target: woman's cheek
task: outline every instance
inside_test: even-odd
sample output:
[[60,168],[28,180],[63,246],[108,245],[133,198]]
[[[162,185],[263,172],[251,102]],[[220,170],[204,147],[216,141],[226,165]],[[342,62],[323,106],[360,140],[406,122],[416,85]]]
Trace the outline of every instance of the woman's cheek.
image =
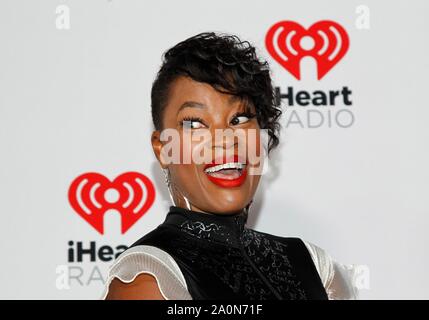
[[199,165],[204,164],[211,163],[212,159],[212,138],[211,134],[209,130],[195,130],[189,138],[183,142],[184,146],[184,151],[189,158],[192,162],[192,164]]
[[265,140],[260,137],[264,132],[257,128],[253,129],[249,129],[247,133],[247,139],[246,143],[248,164],[247,169],[250,176],[254,175],[258,175],[262,174],[264,159],[264,146],[263,144]]
[[194,162],[197,164],[205,164],[210,163],[212,159],[211,150],[212,150],[211,137],[206,134],[199,137],[198,136],[198,141],[193,143],[193,152]]

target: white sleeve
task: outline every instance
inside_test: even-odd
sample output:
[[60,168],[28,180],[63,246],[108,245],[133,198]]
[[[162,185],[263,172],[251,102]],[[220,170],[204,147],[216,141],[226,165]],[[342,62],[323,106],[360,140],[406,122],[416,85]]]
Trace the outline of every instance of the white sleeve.
[[351,300],[358,299],[358,290],[355,284],[356,271],[353,265],[344,265],[337,262],[332,259],[331,256],[322,249],[311,243],[304,241],[305,244],[311,256],[330,300]]
[[118,257],[110,268],[102,299],[107,297],[111,281],[116,278],[125,283],[131,283],[139,275],[145,273],[154,276],[156,280],[162,296],[167,300],[192,300],[187,288],[185,279],[179,267],[173,258],[166,252],[154,246],[143,245],[139,245],[126,250]]

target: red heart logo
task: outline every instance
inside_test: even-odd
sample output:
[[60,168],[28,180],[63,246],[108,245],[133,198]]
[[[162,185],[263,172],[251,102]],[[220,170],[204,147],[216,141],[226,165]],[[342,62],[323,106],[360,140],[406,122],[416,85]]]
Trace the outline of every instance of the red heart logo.
[[297,23],[292,21],[282,21],[275,24],[268,30],[265,40],[266,47],[271,56],[296,78],[300,81],[300,62],[303,57],[310,56],[316,60],[318,80],[324,77],[343,57],[346,53],[349,47],[349,38],[347,33],[343,27],[334,21],[325,20],[315,23],[307,30]]
[[143,174],[136,172],[127,172],[117,177],[113,182],[104,176],[98,173],[86,173],[79,176],[71,183],[68,194],[69,201],[72,207],[77,213],[100,233],[104,234],[104,214],[106,210],[113,209],[117,210],[121,216],[121,232],[124,233],[142,217],[153,204],[155,197],[155,189],[152,182]]

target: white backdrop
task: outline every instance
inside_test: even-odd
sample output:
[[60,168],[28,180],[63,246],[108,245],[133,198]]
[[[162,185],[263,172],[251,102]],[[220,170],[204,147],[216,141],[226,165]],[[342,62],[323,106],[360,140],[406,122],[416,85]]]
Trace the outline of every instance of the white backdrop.
[[[425,275],[429,265],[427,250],[429,213],[428,197],[429,177],[427,78],[429,49],[427,33],[429,3],[425,1],[392,2],[388,1],[214,1],[167,1],[69,0],[29,1],[3,0],[0,4],[0,216],[0,298],[46,299],[91,299],[100,297],[107,268],[112,263],[99,260],[76,262],[68,259],[68,249],[80,243],[87,249],[94,240],[96,248],[129,245],[162,222],[170,203],[162,176],[151,149],[150,88],[161,61],[161,54],[179,41],[203,31],[220,31],[236,34],[257,46],[260,54],[271,63],[275,84],[284,92],[289,85],[295,90],[337,90],[346,85],[352,92],[352,106],[336,105],[322,109],[324,114],[346,108],[354,114],[354,123],[346,128],[324,124],[314,128],[287,123],[293,109],[306,122],[306,107],[284,108],[282,143],[273,155],[271,173],[264,177],[248,223],[255,229],[283,236],[298,236],[323,248],[341,263],[362,265],[369,267],[370,287],[361,291],[361,297],[371,299],[428,299],[429,278]],[[111,179],[127,171],[139,171],[154,181],[157,192],[154,205],[126,234],[120,234],[120,219],[118,213],[110,212],[105,217],[105,234],[101,235],[73,211],[66,197],[70,183],[81,173],[98,172]],[[334,20],[346,29],[350,39],[350,48],[342,60],[321,80],[316,79],[315,61],[306,58],[301,65],[302,80],[297,80],[270,56],[265,47],[264,38],[270,26],[279,21],[292,20],[308,27],[319,20]],[[369,13],[369,28],[361,28],[356,23],[361,16],[360,5]],[[68,22],[57,20],[69,8],[70,28],[60,29]]]

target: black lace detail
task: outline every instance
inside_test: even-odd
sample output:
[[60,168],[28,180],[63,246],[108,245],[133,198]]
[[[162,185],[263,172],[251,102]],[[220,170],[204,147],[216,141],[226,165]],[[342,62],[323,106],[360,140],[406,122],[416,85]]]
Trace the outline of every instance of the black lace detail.
[[233,232],[224,226],[214,223],[206,223],[202,221],[195,221],[187,220],[180,224],[180,230],[192,236],[194,236],[200,239],[205,239],[211,241],[219,242],[223,243],[232,244],[237,242],[233,236]]
[[214,285],[219,281],[229,288],[239,297],[251,300],[258,300],[277,299],[267,287],[255,271],[243,257],[241,251],[237,248],[229,246],[220,249],[216,246],[194,246],[192,242],[180,240],[178,244],[178,248],[177,252],[180,256],[181,260],[194,266],[204,274],[211,275]]
[[242,234],[242,241],[247,254],[269,281],[271,284],[283,298],[298,300],[307,298],[305,292],[301,287],[301,282],[297,278],[293,269],[293,267],[288,258],[287,251],[287,244],[278,241],[267,237],[263,234],[254,230],[245,228]]

